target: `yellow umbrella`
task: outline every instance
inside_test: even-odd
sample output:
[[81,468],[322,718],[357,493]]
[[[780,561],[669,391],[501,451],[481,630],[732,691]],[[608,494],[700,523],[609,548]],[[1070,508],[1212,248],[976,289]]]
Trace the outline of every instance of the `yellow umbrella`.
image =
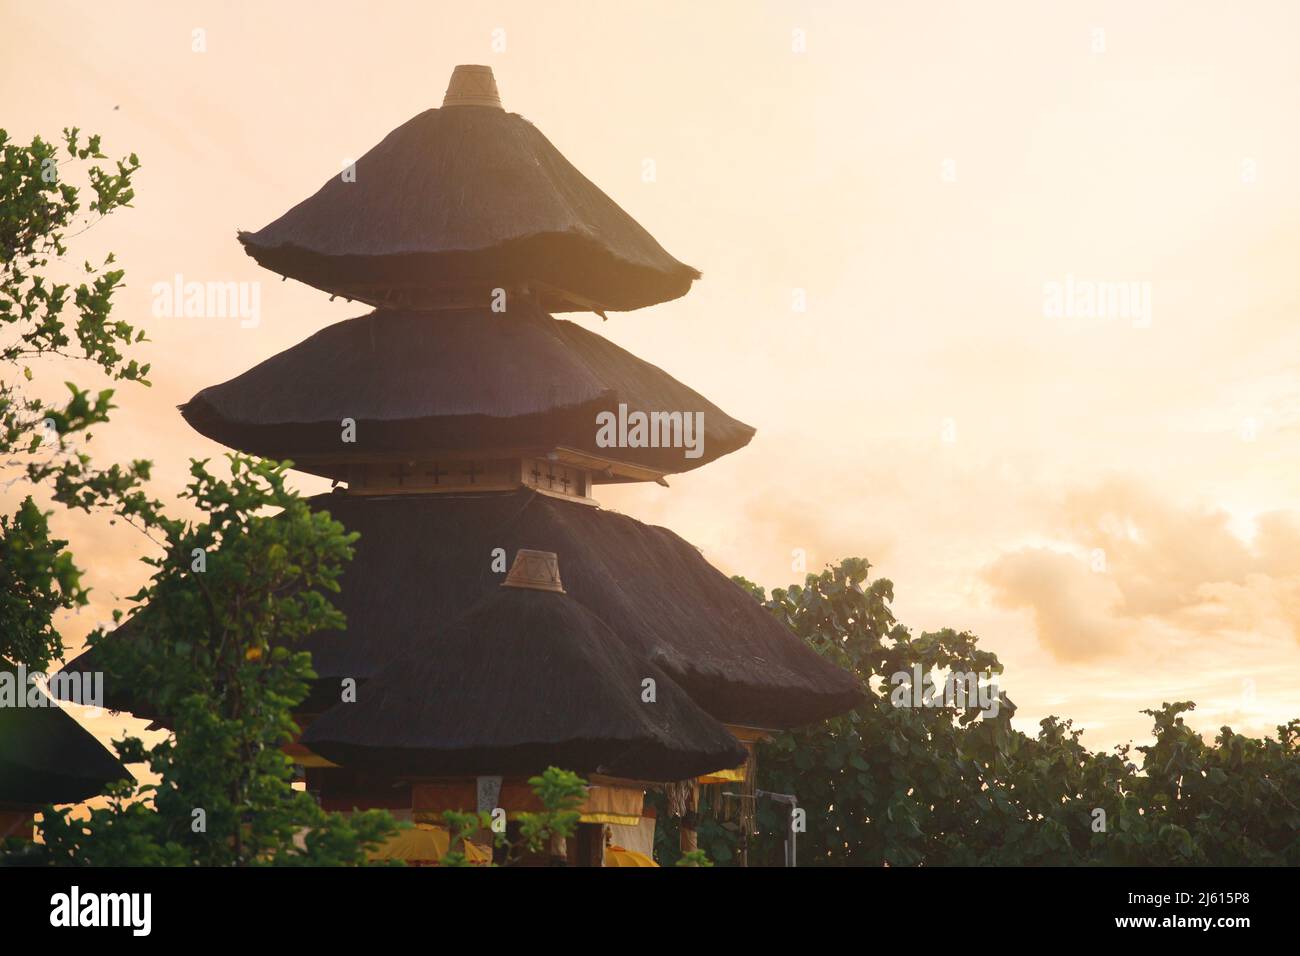
[[657,868],[658,864],[644,854],[615,845],[611,845],[606,849],[604,863],[605,867],[652,867]]
[[463,846],[463,850],[466,860],[472,864],[490,864],[492,861],[492,853],[491,849],[476,843],[465,841]]
[[[444,827],[438,827],[427,824],[416,824],[412,827],[402,829],[369,853],[367,858],[373,861],[390,860],[402,860],[411,865],[436,865],[448,851],[450,840],[449,831]],[[473,864],[491,863],[492,855],[490,849],[465,841],[463,850],[466,860]]]

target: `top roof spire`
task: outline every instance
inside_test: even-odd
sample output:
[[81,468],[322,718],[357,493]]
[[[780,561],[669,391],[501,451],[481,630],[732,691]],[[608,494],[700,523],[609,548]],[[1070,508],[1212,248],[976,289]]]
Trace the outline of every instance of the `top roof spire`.
[[483,65],[457,65],[454,70],[443,101],[443,108],[469,106],[503,109],[496,83],[491,67]]
[[256,232],[238,233],[246,250],[260,265],[328,292],[386,309],[441,311],[490,306],[502,290],[531,299],[547,311],[629,311],[684,296],[700,272],[671,256],[645,229],[580,172],[526,118],[503,109],[491,69],[482,65],[459,65],[452,74],[442,108],[428,109],[401,125],[342,172],[331,176],[316,193]]

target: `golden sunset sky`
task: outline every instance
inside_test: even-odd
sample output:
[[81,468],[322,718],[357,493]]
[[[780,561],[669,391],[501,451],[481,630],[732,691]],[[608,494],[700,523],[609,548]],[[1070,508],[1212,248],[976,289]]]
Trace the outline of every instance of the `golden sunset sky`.
[[[969,629],[1002,659],[1021,730],[1050,713],[1075,718],[1093,749],[1149,736],[1142,708],[1193,698],[1195,727],[1262,733],[1300,713],[1300,271],[1300,5],[1289,2],[680,2],[31,4],[0,1],[0,123],[20,142],[71,125],[102,134],[108,154],[140,154],[136,204],[75,240],[74,260],[115,251],[128,276],[115,314],[147,330],[154,387],[119,389],[119,412],[91,445],[98,461],[153,458],[158,496],[170,499],[184,484],[188,459],[223,452],[183,423],[175,406],[330,324],[369,310],[259,269],[234,238],[279,216],[417,112],[438,105],[456,63],[490,64],[507,110],[520,112],[671,252],[705,274],[688,296],[641,312],[572,318],[668,371],[759,431],[750,447],[661,487],[598,489],[602,504],[679,532],[720,568],[774,587],[792,582],[795,550],[806,551],[809,570],[853,554],[895,582],[897,616],[913,629]],[[128,528],[56,515],[99,599],[65,629],[72,648],[147,578],[144,538]],[[261,322],[153,317],[151,287],[180,273],[187,281],[260,282]],[[1149,283],[1151,319],[1053,317],[1043,307],[1048,289],[1068,281]],[[84,723],[106,740],[124,723],[105,716]]]

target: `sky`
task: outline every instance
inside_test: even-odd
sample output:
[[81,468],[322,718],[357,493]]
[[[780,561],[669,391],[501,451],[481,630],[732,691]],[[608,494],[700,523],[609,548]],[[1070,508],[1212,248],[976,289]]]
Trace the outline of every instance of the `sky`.
[[[1194,728],[1263,734],[1300,713],[1300,390],[1295,369],[1300,298],[1300,6],[1286,2],[683,2],[31,4],[0,0],[0,76],[5,126],[18,141],[73,125],[102,134],[106,153],[140,155],[135,205],[77,238],[76,255],[115,253],[127,276],[114,313],[148,332],[153,388],[120,387],[114,419],[91,444],[98,462],[152,458],[157,495],[169,499],[184,485],[188,460],[224,452],[183,423],[175,406],[326,326],[367,310],[258,269],[234,236],[272,221],[416,113],[439,104],[456,63],[491,65],[506,109],[524,114],[584,173],[702,277],[687,297],[633,313],[569,316],[672,374],[759,431],[750,446],[669,483],[597,489],[602,505],[678,531],[722,570],[779,587],[844,556],[864,557],[895,584],[897,617],[914,630],[968,629],[1000,657],[1019,728],[1031,733],[1048,713],[1072,718],[1094,749],[1150,737],[1143,708],[1195,699]],[[96,591],[91,608],[62,622],[71,650],[147,579],[145,539],[127,527],[56,515]],[[155,317],[151,288],[180,274],[186,281],[259,283],[260,319]],[[81,718],[103,740],[121,732],[120,717]],[[303,492],[324,490],[321,480],[301,475]]]

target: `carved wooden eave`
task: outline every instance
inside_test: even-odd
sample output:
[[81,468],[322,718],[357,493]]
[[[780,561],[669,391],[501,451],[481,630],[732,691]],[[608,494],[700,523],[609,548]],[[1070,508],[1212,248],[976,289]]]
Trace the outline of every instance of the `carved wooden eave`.
[[588,311],[605,318],[610,306],[568,290],[536,280],[523,284],[494,285],[490,283],[441,282],[424,279],[418,283],[392,284],[388,283],[340,285],[331,296],[364,303],[380,308],[402,311],[467,311],[489,309],[508,313],[512,303],[523,299],[548,312]]
[[502,492],[527,488],[555,497],[591,505],[597,504],[591,493],[593,478],[591,470],[544,458],[524,457],[495,459],[460,459],[372,461],[349,464],[347,468],[347,493],[357,495],[377,495]]
[[372,495],[491,492],[529,488],[545,494],[595,505],[592,490],[598,484],[651,481],[667,486],[664,471],[563,446],[546,449],[495,449],[485,452],[450,452],[427,458],[393,453],[337,453],[330,456],[285,454],[297,468],[345,482],[349,494]]

